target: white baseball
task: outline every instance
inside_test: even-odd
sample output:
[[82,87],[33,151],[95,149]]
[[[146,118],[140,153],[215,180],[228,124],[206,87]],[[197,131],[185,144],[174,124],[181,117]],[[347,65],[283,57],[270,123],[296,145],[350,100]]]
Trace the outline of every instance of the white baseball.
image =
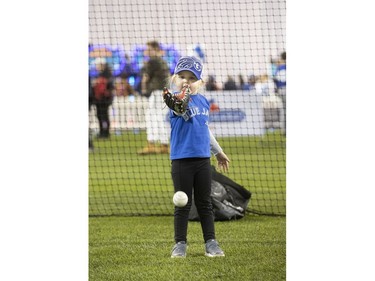
[[182,207],[186,206],[186,205],[188,201],[188,197],[186,193],[182,191],[178,191],[174,194],[173,199],[173,201],[174,205],[178,207]]

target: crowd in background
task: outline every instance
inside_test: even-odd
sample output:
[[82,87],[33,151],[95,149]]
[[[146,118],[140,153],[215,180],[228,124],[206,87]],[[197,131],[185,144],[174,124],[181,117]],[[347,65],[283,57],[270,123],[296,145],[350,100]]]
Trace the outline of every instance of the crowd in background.
[[[142,77],[142,68],[138,73],[134,73],[127,63],[119,75],[114,75],[111,66],[105,58],[101,57],[97,57],[94,62],[97,73],[94,78],[89,73],[89,110],[95,107],[100,130],[98,138],[108,138],[110,135],[110,120],[108,110],[113,101],[113,97],[123,97],[142,96],[141,80],[134,79],[134,76]],[[205,91],[232,91],[236,90],[249,91],[254,91],[261,96],[273,98],[275,96],[282,101],[282,129],[285,134],[286,128],[286,53],[284,50],[278,58],[271,58],[269,61],[269,71],[260,75],[255,75],[251,74],[245,77],[243,74],[233,75],[228,75],[225,81],[221,82],[217,81],[214,74],[208,74],[205,80]],[[93,148],[92,138],[90,136],[90,148]],[[130,77],[133,77],[133,83],[130,83]]]
[[[137,49],[131,59],[126,53],[122,54],[123,59],[127,63],[113,67],[114,59],[107,59],[100,57],[102,50],[91,50],[96,59],[92,61],[96,70],[94,74],[90,72],[90,76],[95,79],[99,74],[102,62],[113,70],[113,83],[114,89],[113,94],[117,96],[141,95],[141,86],[142,68],[144,64],[150,58],[145,54],[146,46]],[[268,71],[265,73],[245,75],[241,73],[237,74],[233,73],[229,73],[225,81],[217,81],[214,73],[210,73],[204,78],[205,84],[206,91],[221,91],[240,90],[249,91],[262,88],[263,95],[267,90],[276,93],[279,86],[277,81],[278,79],[278,66],[286,64],[286,52],[284,51],[277,58],[273,57],[269,58]],[[171,73],[173,72],[176,59],[180,56],[178,50],[168,50],[169,47],[160,44],[164,51],[163,59],[167,61]]]
[[244,75],[240,74],[237,76],[237,80],[234,75],[228,75],[226,79],[223,83],[216,81],[215,75],[210,74],[207,78],[206,83],[206,91],[217,91],[222,90],[226,91],[233,90],[242,90],[246,91],[251,90],[256,90],[264,96],[274,93],[276,94],[280,88],[285,87],[284,83],[286,78],[285,77],[285,73],[282,75],[280,75],[280,71],[285,69],[286,63],[286,52],[281,52],[279,59],[271,58],[270,63],[269,72],[259,75],[250,75],[244,78]]
[[[224,82],[217,81],[214,74],[209,74],[205,79],[205,91],[224,91],[239,90],[248,91],[255,90],[263,95],[267,95],[270,93],[276,93],[279,88],[283,87],[280,83],[277,70],[280,65],[285,65],[287,62],[283,59],[276,61],[272,61],[272,67],[274,67],[272,72],[259,75],[254,75],[244,76],[243,74],[239,74],[236,76],[229,74]],[[128,82],[129,74],[125,71],[116,77],[112,77],[113,83],[113,95],[118,96],[141,95],[141,85],[140,83],[133,86]],[[98,58],[98,68],[109,67],[107,63],[102,67],[102,60]],[[285,51],[284,53],[283,52],[285,58]]]

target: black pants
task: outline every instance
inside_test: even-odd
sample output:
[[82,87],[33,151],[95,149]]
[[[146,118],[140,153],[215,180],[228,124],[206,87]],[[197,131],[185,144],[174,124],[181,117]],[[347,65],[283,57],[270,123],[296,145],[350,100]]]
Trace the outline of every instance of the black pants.
[[175,207],[174,218],[175,242],[183,241],[187,241],[187,237],[188,217],[192,202],[193,188],[194,190],[194,199],[200,219],[202,229],[203,233],[203,237],[205,242],[210,239],[215,239],[214,217],[211,199],[211,173],[210,158],[188,158],[190,159],[172,160],[172,178],[175,192],[179,191],[183,191],[189,196],[188,204],[184,207]]
[[[89,149],[94,149],[94,146],[92,136],[90,129],[90,127],[88,131],[89,145]],[[90,112],[91,108],[94,104],[92,100],[93,99],[89,99],[89,103],[88,112]]]
[[100,131],[99,136],[102,137],[109,137],[110,133],[109,134],[110,127],[110,123],[108,111],[110,104],[106,102],[102,102],[100,101],[96,103],[97,112],[97,116],[99,123]]

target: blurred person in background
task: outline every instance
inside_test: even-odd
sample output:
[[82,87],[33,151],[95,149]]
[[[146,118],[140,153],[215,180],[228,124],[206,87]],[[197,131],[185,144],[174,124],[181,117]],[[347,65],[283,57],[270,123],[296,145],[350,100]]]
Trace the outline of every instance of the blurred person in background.
[[282,52],[280,56],[280,60],[278,61],[277,66],[275,72],[274,80],[276,88],[276,95],[282,100],[283,108],[284,113],[282,123],[283,121],[283,126],[282,131],[285,136],[286,134],[286,52]]
[[112,71],[110,67],[106,62],[104,58],[99,58],[95,61],[99,72],[99,76],[93,81],[94,101],[97,109],[97,116],[99,123],[100,132],[98,137],[104,139],[109,138],[110,134],[110,123],[108,110],[113,100],[113,93],[114,85],[113,80]]
[[220,90],[220,88],[218,84],[217,83],[216,79],[214,75],[208,75],[208,78],[206,83],[205,84],[206,91],[216,91]]
[[255,75],[251,74],[248,78],[249,90],[254,90],[255,88],[256,81],[257,77]]
[[239,74],[238,76],[240,85],[239,84],[239,89],[242,90],[250,90],[250,86],[247,80],[246,82],[243,76],[244,75]]
[[141,71],[142,76],[141,85],[141,95],[148,98],[148,106],[145,117],[146,124],[147,144],[142,150],[138,151],[138,155],[157,154],[169,154],[169,135],[170,129],[168,123],[166,122],[166,118],[168,111],[163,102],[162,95],[162,91],[165,84],[170,75],[169,68],[167,62],[162,59],[163,51],[160,46],[159,42],[153,40],[148,42],[144,53],[149,59],[145,64]]
[[237,90],[237,86],[235,81],[233,77],[234,76],[228,75],[227,78],[226,82],[224,84],[224,90]]
[[[88,113],[90,112],[91,108],[94,104],[94,91],[92,85],[92,79],[90,75],[89,76],[88,82],[89,92],[89,100]],[[89,126],[89,152],[93,152],[94,150],[94,146],[91,131]]]
[[273,94],[275,94],[275,85],[272,79],[271,80],[267,74],[262,74],[255,78],[255,89],[257,94],[263,96],[269,96]]

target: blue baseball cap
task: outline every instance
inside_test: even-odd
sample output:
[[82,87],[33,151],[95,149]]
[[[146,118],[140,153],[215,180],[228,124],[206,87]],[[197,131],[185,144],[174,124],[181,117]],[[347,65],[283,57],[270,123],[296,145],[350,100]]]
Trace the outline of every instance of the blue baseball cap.
[[182,71],[189,71],[193,73],[196,77],[198,80],[202,78],[201,77],[203,66],[200,60],[194,57],[190,56],[184,56],[186,57],[181,57],[178,61],[174,71],[174,74],[177,74]]

